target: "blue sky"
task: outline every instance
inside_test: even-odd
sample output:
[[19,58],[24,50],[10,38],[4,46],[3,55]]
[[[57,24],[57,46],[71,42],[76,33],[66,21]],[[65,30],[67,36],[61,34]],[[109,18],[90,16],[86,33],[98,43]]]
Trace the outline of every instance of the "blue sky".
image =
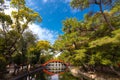
[[76,18],[82,19],[83,17],[83,15],[79,12],[77,11],[79,10],[72,10],[72,9],[69,4],[70,0],[27,0],[27,5],[31,8],[38,12],[39,12],[39,13],[41,16],[43,20],[40,24],[41,24],[41,26],[51,30],[56,31],[59,33],[62,33],[62,21],[66,19],[67,18],[74,17],[78,17]]
[[[53,44],[56,39],[57,39],[58,35],[63,34],[62,29],[62,21],[67,19],[68,18],[77,18],[78,20],[82,20],[84,16],[84,14],[85,14],[90,11],[93,11],[94,9],[94,13],[95,12],[99,10],[97,6],[93,5],[88,9],[86,9],[82,11],[76,10],[77,9],[72,9],[70,6],[70,1],[72,0],[26,0],[26,5],[31,8],[35,11],[39,13],[40,14],[42,18],[42,22],[40,23],[35,23],[27,25],[29,26],[28,30],[29,28],[35,35],[36,33],[40,41],[41,40],[46,40],[52,43]],[[5,13],[11,15],[11,12],[15,10],[17,9],[15,9],[10,7],[10,8],[5,10]],[[5,3],[7,3],[6,1]],[[9,2],[8,3],[9,5]]]
[[[76,10],[71,8],[70,5],[70,0],[26,0],[26,2],[27,6],[31,8],[40,14],[42,18],[42,22],[41,23],[37,23],[32,25],[32,28],[33,32],[34,32],[40,36],[38,37],[43,37],[39,39],[49,40],[52,43],[54,43],[54,41],[57,37],[59,34],[63,34],[62,29],[62,21],[66,19],[66,18],[70,18],[75,17],[79,20],[83,19],[84,14],[92,10],[97,8],[93,7],[92,5],[90,9],[87,9],[83,11]],[[37,28],[35,30],[33,26],[33,25]],[[41,30],[42,32],[42,33],[40,32]]]

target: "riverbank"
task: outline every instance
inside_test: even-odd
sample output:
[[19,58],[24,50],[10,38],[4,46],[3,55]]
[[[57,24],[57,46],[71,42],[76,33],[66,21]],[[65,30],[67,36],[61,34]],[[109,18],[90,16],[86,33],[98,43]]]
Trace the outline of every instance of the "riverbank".
[[70,66],[69,69],[72,75],[76,77],[79,77],[80,79],[84,79],[82,78],[89,80],[120,80],[120,77],[116,76],[118,75],[113,75],[99,72],[81,72],[79,68],[80,67]]
[[39,64],[37,64],[35,65],[30,67],[24,66],[23,66],[21,70],[21,68],[15,69],[14,65],[11,66],[7,68],[6,72],[3,73],[3,71],[0,75],[1,75],[0,80],[15,80],[23,78],[27,76],[35,73],[38,72],[42,71],[43,67]]

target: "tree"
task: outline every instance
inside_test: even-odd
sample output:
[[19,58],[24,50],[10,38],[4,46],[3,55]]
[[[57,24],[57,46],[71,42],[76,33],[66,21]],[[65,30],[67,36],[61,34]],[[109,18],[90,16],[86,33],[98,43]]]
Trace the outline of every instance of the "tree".
[[43,64],[48,61],[52,59],[53,59],[54,53],[52,49],[50,48],[47,50],[42,51],[42,52],[40,56],[40,63]]
[[15,52],[16,51],[15,46],[17,42],[19,42],[20,39],[25,30],[28,28],[28,24],[31,23],[32,23],[36,21],[41,21],[41,18],[38,13],[35,12],[29,8],[25,6],[25,1],[24,0],[20,1],[22,0],[19,0],[15,1],[17,0],[12,0],[11,3],[11,5],[12,7],[17,9],[17,11],[13,11],[12,14],[13,17],[15,21],[12,26],[12,27],[18,35],[14,40],[14,43],[13,41],[12,46],[10,46],[9,50],[11,50],[9,54],[11,54]]
[[17,46],[18,48],[17,44],[19,44],[19,42],[21,39],[25,30],[30,26],[27,25],[36,21],[40,22],[41,20],[41,18],[37,12],[35,12],[26,6],[25,7],[25,2],[24,0],[20,1],[22,0],[19,0],[15,1],[17,0],[12,0],[11,3],[11,5],[12,7],[17,9],[17,11],[13,11],[12,14],[12,15],[14,22],[12,23],[11,17],[7,15],[2,15],[5,13],[2,13],[0,14],[2,23],[3,24],[2,26],[3,30],[1,31],[4,33],[2,33],[5,39],[3,44],[4,46],[4,48],[2,48],[2,52],[3,54],[6,58],[10,58],[13,53],[15,53],[16,50],[17,52]]
[[25,31],[27,32],[23,33],[23,35],[20,40],[19,44],[17,44],[17,52],[11,56],[13,56],[13,58],[14,62],[19,65],[21,64],[24,65],[28,63],[26,63],[27,61],[27,55],[28,57],[27,53],[28,49],[36,44],[37,39],[36,35],[35,35],[30,31]]
[[[0,10],[0,26],[1,24],[0,29],[0,64],[1,62],[0,67],[0,72],[3,71],[5,71],[5,68],[7,64],[6,56],[8,56],[4,53],[6,52],[7,45],[6,41],[7,43],[7,35],[9,28],[8,30],[9,27],[12,23],[11,17],[8,15],[7,15],[4,13],[2,7]],[[4,0],[1,0],[0,3],[2,6],[4,4]]]
[[[0,6],[4,5],[2,4],[4,4],[4,0],[1,0],[0,2]],[[3,10],[2,6],[0,9],[0,11],[4,11]]]
[[41,54],[45,53],[44,52],[44,51],[48,51],[51,47],[50,43],[47,41],[41,40],[37,42],[35,46],[31,46],[28,50],[28,56],[29,62],[33,64],[40,63],[41,61]]
[[1,0],[0,2],[1,4],[4,3],[4,0]]
[[5,67],[7,63],[6,59],[4,58],[5,57],[0,54],[0,72],[3,71],[5,71]]
[[109,20],[109,16],[108,18],[107,16],[104,12],[103,6],[106,5],[104,6],[108,6],[112,7],[113,5],[113,3],[117,2],[115,1],[119,2],[116,0],[73,0],[71,1],[71,5],[73,8],[77,8],[81,10],[85,9],[90,7],[90,5],[94,5],[94,4],[99,6],[101,14],[103,15],[104,19],[108,26],[111,30],[115,30],[115,29],[111,23],[110,18]]
[[[120,24],[119,19],[120,21],[119,15],[120,17],[119,9],[119,5],[115,5],[110,11],[104,13],[109,17],[112,18],[111,22],[112,24],[116,30],[113,31],[109,28],[105,26],[109,25],[104,21],[102,16],[101,13],[96,13],[91,16],[90,17],[88,13],[84,16],[84,20],[80,21],[74,18],[70,18],[63,21],[63,28],[64,34],[59,36],[59,38],[55,41],[54,48],[62,52],[59,58],[74,65],[81,66],[82,66],[83,69],[81,69],[86,71],[91,70],[96,70],[101,71],[103,67],[106,67],[108,72],[111,71],[116,74],[119,75],[120,75],[119,71],[117,71],[119,68],[119,61],[120,57],[119,44],[119,34]],[[101,69],[99,68],[97,67],[101,67]]]
[[[22,63],[17,60],[15,59],[18,59],[18,58],[22,60],[25,59],[26,57],[26,55],[28,48],[32,45],[36,43],[34,41],[36,40],[35,35],[34,35],[30,32],[26,32],[26,30],[27,30],[29,26],[27,25],[35,22],[41,22],[41,18],[39,14],[26,6],[25,4],[25,0],[11,0],[11,7],[16,9],[16,10],[11,12],[12,16],[6,15],[3,10],[2,12],[1,10],[0,15],[0,26],[1,24],[0,29],[0,55],[2,62],[4,62],[8,64],[14,60],[14,61],[16,60],[16,63],[21,64],[19,63]],[[0,0],[0,4],[1,2],[3,5],[3,0]],[[31,41],[29,40],[30,38],[31,40]],[[33,42],[33,43],[31,42],[32,40]],[[4,68],[6,66],[5,64]],[[30,42],[27,42],[28,41]],[[21,55],[22,54],[24,55]],[[22,58],[23,56],[23,59]]]

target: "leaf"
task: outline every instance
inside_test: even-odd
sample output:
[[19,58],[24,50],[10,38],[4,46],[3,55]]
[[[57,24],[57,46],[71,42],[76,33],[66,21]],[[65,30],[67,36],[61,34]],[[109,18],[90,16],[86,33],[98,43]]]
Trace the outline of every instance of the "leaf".
[[73,51],[77,54],[75,54],[75,60],[80,60],[84,59],[85,55],[86,57],[85,52],[87,50],[83,49],[80,49],[82,50],[77,50]]
[[108,59],[102,59],[101,64],[106,65],[111,65],[113,63]]

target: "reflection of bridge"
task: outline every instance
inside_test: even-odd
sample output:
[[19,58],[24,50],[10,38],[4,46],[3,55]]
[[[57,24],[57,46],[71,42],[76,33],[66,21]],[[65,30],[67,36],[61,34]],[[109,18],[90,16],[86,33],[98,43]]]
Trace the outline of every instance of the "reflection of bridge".
[[42,65],[45,66],[44,72],[48,73],[49,74],[54,74],[58,73],[56,74],[64,72],[67,68],[67,64],[62,61],[58,60],[51,60]]
[[55,73],[60,73],[65,71],[66,69],[66,65],[64,63],[58,62],[51,62],[47,64],[45,68],[50,72]]

